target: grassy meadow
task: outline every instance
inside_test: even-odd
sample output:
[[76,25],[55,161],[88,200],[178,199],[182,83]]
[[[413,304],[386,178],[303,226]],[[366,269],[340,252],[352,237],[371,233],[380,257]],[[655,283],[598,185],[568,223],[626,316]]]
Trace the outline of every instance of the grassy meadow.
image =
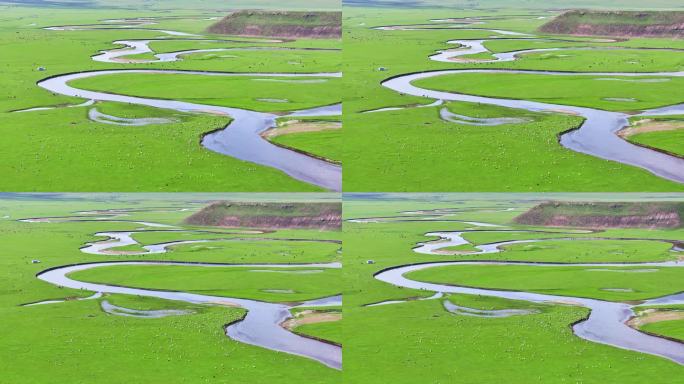
[[[344,209],[346,219],[399,216],[420,217],[406,212],[449,208],[454,210],[429,220],[360,223],[347,221],[344,228],[345,262],[345,377],[351,383],[471,382],[493,382],[504,376],[511,383],[543,382],[550,383],[619,381],[639,384],[645,376],[656,382],[668,383],[673,376],[681,373],[681,366],[665,359],[586,341],[574,335],[569,325],[586,317],[588,310],[577,306],[536,304],[475,295],[453,294],[441,299],[416,300],[432,296],[434,292],[401,288],[377,280],[372,276],[385,268],[414,263],[462,260],[499,260],[577,263],[582,262],[624,262],[672,260],[679,256],[668,245],[648,239],[684,239],[683,229],[608,229],[589,234],[574,228],[537,227],[514,224],[513,219],[541,201],[554,200],[612,201],[620,199],[633,201],[682,199],[673,195],[597,194],[505,194],[346,194]],[[681,291],[678,268],[660,268],[654,273],[628,273],[589,271],[583,267],[562,266],[544,267],[510,266],[450,266],[424,269],[407,275],[419,280],[575,296],[584,296],[618,301],[657,296]],[[467,251],[454,254],[430,255],[416,253],[412,249],[419,243],[437,239],[425,236],[428,232],[474,230],[463,235],[473,245],[520,239],[543,238],[579,238],[574,241],[553,241],[505,246],[500,253],[469,255]],[[533,314],[496,318],[485,318],[449,313],[443,306],[444,300],[466,307],[483,310],[514,309],[533,310]],[[674,337],[681,336],[684,320],[651,323],[644,330]],[[372,303],[407,299],[404,303],[367,307]],[[453,220],[476,221],[502,226],[484,227]],[[631,288],[633,292],[608,291],[601,288]],[[607,241],[578,240],[588,237],[615,238]],[[514,230],[542,230],[550,233],[527,233]],[[632,237],[643,239],[634,241],[619,240]],[[488,230],[511,230],[507,232],[485,232]]]
[[[185,115],[180,120],[169,124],[134,127],[99,123],[88,119],[88,106],[69,108],[88,100],[52,94],[35,85],[39,80],[64,73],[111,69],[170,69],[231,72],[280,72],[299,73],[340,71],[340,41],[333,39],[290,39],[280,42],[244,37],[206,34],[205,29],[224,13],[213,10],[156,10],[157,2],[143,11],[127,8],[124,4],[113,9],[86,6],[75,8],[53,7],[43,8],[1,4],[0,40],[6,53],[0,59],[3,74],[0,95],[0,132],[4,138],[0,159],[0,171],[4,175],[0,189],[6,191],[315,191],[320,188],[293,179],[282,172],[208,151],[199,144],[202,135],[231,123],[230,117],[199,114]],[[89,80],[111,85],[116,93],[127,91],[163,97],[183,96],[198,102],[211,102],[243,108],[278,112],[340,102],[336,92],[338,78],[315,84],[292,84],[244,79],[228,79],[214,85],[203,76],[184,77],[119,75],[126,78],[115,77]],[[150,45],[156,54],[181,50],[216,48],[245,48],[240,50],[184,55],[180,61],[143,63],[102,63],[90,59],[99,52],[116,48],[113,41],[156,39]],[[44,27],[80,24],[102,24],[104,20],[151,16],[157,24],[128,28],[73,31],[44,30]],[[121,118],[133,115],[166,117],[179,115],[176,111],[155,109],[123,104],[98,103],[97,109]],[[189,33],[197,36],[171,36],[156,29]],[[151,54],[130,56],[124,59],[154,59]],[[12,111],[43,107],[54,108],[17,113]],[[287,103],[268,102],[269,99],[288,99]],[[321,48],[325,50],[307,50],[301,48]],[[192,41],[204,38],[217,41]],[[282,50],[253,49],[270,47]]]
[[[224,334],[224,326],[243,317],[245,310],[226,306],[211,306],[125,295],[106,295],[100,299],[77,300],[93,293],[59,287],[37,279],[34,274],[51,267],[76,263],[122,260],[164,260],[235,263],[299,263],[340,261],[339,245],[316,240],[339,240],[340,231],[286,230],[268,233],[269,240],[262,240],[264,233],[241,233],[246,229],[183,227],[184,219],[210,202],[228,198],[267,201],[280,198],[289,201],[315,200],[334,201],[330,196],[301,196],[193,194],[2,194],[0,198],[0,260],[1,291],[0,312],[2,316],[0,358],[4,362],[2,382],[52,383],[57,376],[61,381],[78,382],[119,383],[133,376],[145,381],[231,383],[237,380],[258,383],[289,383],[304,378],[315,383],[341,383],[341,373],[311,360],[233,341]],[[170,268],[172,273],[163,266],[150,268],[127,268],[116,266],[85,271],[74,275],[99,281],[139,283],[148,288],[154,286],[179,289],[172,281],[187,284],[182,289],[205,290],[216,288],[217,295],[241,295],[277,302],[319,297],[340,292],[340,270],[289,277],[283,273],[249,273],[245,269],[204,271],[197,267]],[[145,245],[168,241],[206,238],[244,239],[206,244],[212,249],[193,248],[191,243],[164,254],[136,255],[91,255],[78,251],[84,244],[105,239],[94,235],[98,232],[135,230],[145,227],[132,221],[147,221],[190,229],[212,233],[162,231],[151,226],[133,238]],[[84,221],[39,223],[18,222],[20,218],[73,215],[77,212],[100,209],[127,209],[121,219],[130,222]],[[191,314],[152,319],[116,316],[105,313],[99,306],[103,300],[129,309],[146,310],[170,309],[191,311]],[[338,323],[312,324],[296,332],[323,338],[329,335],[339,342]],[[22,307],[26,303],[67,298],[66,302]],[[264,292],[275,288],[302,290],[297,293]],[[288,244],[283,240],[298,237],[313,241]],[[106,353],[107,359],[93,358]]]
[[[676,72],[684,69],[684,47],[680,40],[663,38],[640,38],[618,39],[542,34],[537,29],[556,15],[557,11],[540,10],[535,7],[488,9],[490,3],[466,10],[431,8],[429,2],[421,2],[425,7],[409,8],[383,7],[373,8],[351,7],[344,13],[344,119],[346,136],[344,141],[345,191],[397,191],[401,192],[442,191],[504,192],[579,191],[682,191],[681,185],[657,177],[644,170],[574,152],[559,145],[557,135],[580,126],[582,118],[560,113],[542,114],[525,123],[494,126],[476,126],[446,121],[440,118],[440,106],[422,108],[435,100],[402,94],[383,87],[382,81],[402,74],[447,69],[502,69],[572,71],[581,74],[570,76],[519,74],[452,74],[416,81],[415,85],[429,89],[455,91],[477,95],[532,100],[627,112],[684,102],[680,78],[664,76],[629,78],[636,81],[604,81],[609,75],[587,76],[581,72]],[[448,63],[429,60],[439,50],[458,49],[458,44],[447,42],[459,40],[484,40],[484,47],[494,53],[543,48],[566,48],[562,50],[522,54],[514,61],[494,61],[491,53],[467,55]],[[490,117],[519,117],[530,112],[463,102],[447,103],[447,107],[469,117],[480,117],[485,109],[496,113]],[[663,148],[677,141],[679,131],[656,132],[664,138],[654,140],[654,147]],[[374,27],[415,24],[431,30],[379,30]],[[479,23],[447,26],[443,30],[434,28],[447,25],[449,18],[469,18]],[[405,109],[365,112],[389,107],[399,107]],[[506,35],[499,31],[511,31],[527,35]]]

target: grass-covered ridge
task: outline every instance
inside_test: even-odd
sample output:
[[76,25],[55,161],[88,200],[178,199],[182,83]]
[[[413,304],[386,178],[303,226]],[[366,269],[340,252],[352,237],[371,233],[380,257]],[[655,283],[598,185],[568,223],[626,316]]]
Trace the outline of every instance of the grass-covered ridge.
[[586,227],[597,228],[677,228],[682,226],[682,218],[684,214],[684,203],[678,202],[559,202],[555,201],[541,203],[515,218],[514,222],[518,224],[553,226]]
[[323,38],[341,38],[341,12],[318,12],[284,11],[244,10],[233,12],[208,28],[209,33],[249,36],[261,36]]
[[339,229],[341,225],[341,203],[311,202],[302,203],[294,202],[290,203],[240,202],[219,201],[208,206],[186,219],[186,223],[196,225],[202,225],[236,227],[283,228],[304,228]]
[[682,26],[684,22],[684,12],[678,11],[606,11],[572,10],[562,14],[540,27],[540,31],[546,33],[584,35],[615,36],[644,37],[684,37]]

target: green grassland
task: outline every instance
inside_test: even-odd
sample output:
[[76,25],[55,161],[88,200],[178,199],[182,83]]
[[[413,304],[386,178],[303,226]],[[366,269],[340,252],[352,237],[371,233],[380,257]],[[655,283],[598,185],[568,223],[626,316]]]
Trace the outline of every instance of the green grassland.
[[[187,49],[239,48],[234,50],[211,52],[203,52],[181,55],[180,57],[186,67],[195,66],[207,71],[224,71],[228,68],[235,68],[235,72],[260,72],[273,73],[278,72],[297,73],[320,72],[334,72],[339,65],[341,54],[336,50],[299,50],[295,47],[291,50],[265,49],[280,46],[274,43],[255,45],[265,47],[261,49],[249,49],[253,44],[244,43],[239,46],[228,44],[213,44],[208,46],[195,44]],[[124,56],[125,59],[142,60],[156,60],[153,53]],[[148,68],[151,63],[132,63],[130,67],[143,68]],[[285,46],[290,44],[280,44]],[[185,45],[189,45],[186,41]]]
[[[78,88],[152,98],[178,100],[196,103],[240,108],[265,112],[286,111],[310,108],[321,105],[332,104],[339,100],[333,91],[336,87],[337,79],[328,79],[323,83],[305,84],[259,81],[255,79],[239,77],[224,77],[177,74],[116,74],[72,81],[70,85]],[[286,102],[267,102],[262,99],[289,100]]]
[[[343,326],[343,320],[338,320],[336,321],[324,322],[304,324],[296,326],[293,331],[300,334],[314,337],[320,339],[330,341],[341,345],[343,341],[343,336],[342,332]],[[342,315],[342,307],[328,307],[323,309],[317,308],[298,307],[291,310],[291,313],[296,316],[298,313],[309,310],[313,310],[314,312],[323,314],[328,313]]]
[[[676,319],[668,319],[639,325],[637,329],[653,334],[660,335],[679,340],[684,342],[684,322],[681,317]],[[635,309],[635,312],[638,318],[645,316],[648,316],[650,311],[657,311],[656,314],[675,315],[681,314],[684,309],[684,305],[678,305],[653,306],[640,306]]]
[[[130,127],[94,123],[87,118],[88,107],[65,108],[19,113],[9,111],[36,107],[76,105],[87,100],[53,94],[36,86],[36,82],[47,77],[70,72],[129,68],[204,70],[234,72],[339,72],[340,51],[220,51],[218,56],[191,55],[178,62],[142,64],[100,63],[89,58],[100,51],[115,48],[112,41],[166,37],[168,41],[152,42],[153,50],[161,46],[160,52],[217,47],[182,40],[197,37],[168,36],[156,31],[132,29],[76,31],[49,31],[40,28],[54,25],[96,24],[105,19],[133,17],[166,17],[157,20],[158,24],[140,28],[177,30],[201,35],[217,12],[189,11],[166,12],[125,9],[73,8],[37,8],[0,5],[3,15],[0,31],[0,40],[6,53],[0,59],[3,72],[0,94],[0,132],[4,139],[0,159],[0,171],[5,176],[0,183],[0,189],[18,191],[189,191],[315,191],[319,188],[293,179],[281,172],[270,168],[241,161],[206,150],[199,145],[201,134],[223,127],[230,122],[229,118],[209,115],[189,115],[178,122],[158,126]],[[241,106],[275,110],[282,107],[317,106],[316,97],[330,103],[341,101],[330,88],[335,82],[291,87],[292,95],[278,83],[246,81],[222,83],[245,87],[258,87],[267,91],[265,95],[253,94],[236,104]],[[305,39],[280,43],[258,43],[256,39],[236,38],[246,43],[216,43],[223,47],[246,46],[264,46],[339,49],[340,41],[330,39]],[[136,106],[118,105],[113,115],[123,117],[136,114],[165,117],[175,115],[175,111],[143,110]],[[271,97],[293,99],[292,105],[259,102],[254,99]],[[227,96],[237,98],[240,89],[223,89]],[[219,40],[232,39],[231,36],[204,35]],[[170,85],[149,83],[152,88],[161,89]],[[314,95],[317,86],[329,96]],[[276,88],[277,97],[270,95],[270,85]],[[197,89],[184,82],[186,90]],[[167,82],[169,78],[161,75],[160,80]],[[197,75],[190,82],[201,81]],[[38,67],[45,67],[47,71],[37,71]],[[219,56],[234,54],[237,58]],[[163,98],[167,91],[156,94]]]
[[305,132],[280,136],[272,140],[272,142],[288,147],[295,148],[311,154],[313,154],[335,162],[342,157],[342,150],[340,145],[342,133],[328,130],[319,132]]
[[[463,265],[432,268],[407,274],[407,276],[415,280],[454,285],[473,286],[484,288],[526,291],[564,296],[583,297],[614,301],[640,300],[673,294],[683,290],[680,284],[684,271],[680,268],[656,268],[655,272],[642,273],[640,267],[619,268],[555,267],[520,266],[510,265],[497,266],[493,265]],[[629,270],[637,270],[630,274]]]
[[[661,83],[643,83],[615,81],[607,88],[604,82],[596,79],[606,79],[605,75],[595,76],[552,76],[532,74],[489,74],[485,76],[475,73],[454,74],[416,81],[415,85],[426,88],[501,98],[531,100],[556,104],[581,106],[616,111],[635,111],[675,104],[682,101],[684,95],[678,92],[684,84],[684,78],[673,78],[669,81]],[[612,98],[629,98],[636,95],[638,99],[627,102],[605,100]],[[638,77],[634,79],[648,79],[648,77]],[[503,82],[507,87],[500,87]]]
[[327,130],[315,132],[305,132],[282,135],[271,139],[272,142],[289,147],[295,148],[332,160],[340,159],[343,155],[342,146],[341,144],[343,139],[341,130],[331,129],[333,130]]
[[[680,51],[671,51],[683,48],[680,40],[639,38],[614,42],[598,42],[588,38],[538,34],[537,28],[554,16],[553,12],[513,9],[501,9],[496,12],[474,9],[450,12],[443,9],[358,8],[353,6],[344,14],[344,119],[346,136],[344,141],[345,191],[646,191],[682,190],[680,185],[658,178],[641,169],[606,161],[565,149],[558,144],[557,135],[581,124],[581,118],[560,114],[543,114],[528,123],[487,127],[445,122],[439,118],[438,108],[413,108],[367,114],[361,112],[386,107],[426,105],[434,100],[401,94],[380,86],[383,80],[406,73],[448,69],[514,69],[593,72],[646,72],[683,70],[684,57]],[[641,83],[594,80],[603,76],[494,75],[460,74],[421,80],[415,84],[479,95],[536,99],[542,101],[627,111],[682,102],[684,98],[678,80],[673,78],[661,83]],[[527,54],[512,62],[438,62],[427,59],[437,51],[458,47],[446,41],[461,39],[488,39],[485,46],[495,52],[537,48],[596,48]],[[482,29],[460,29],[421,31],[399,31],[373,30],[374,26],[428,24],[430,19],[443,19],[450,17],[485,17],[484,22],[469,27],[500,29],[532,34],[546,39],[535,41],[526,36],[513,37]],[[483,107],[477,104],[457,103],[460,113],[469,116],[478,116]],[[518,117],[529,112],[499,108],[496,117]],[[635,102],[603,100],[604,98],[636,98]],[[477,57],[487,60],[491,55],[484,54]],[[614,175],[608,181],[604,174]]]
[[[154,255],[155,259],[162,260],[181,257],[185,260],[211,262],[256,263],[271,262],[289,263],[294,262],[320,262],[321,260],[338,261],[339,257],[338,252],[340,245],[336,243],[305,241],[299,242],[271,240],[258,240],[250,241],[249,237],[245,238],[241,235],[229,235],[225,236],[198,234],[191,236],[183,236],[187,234],[165,234],[169,241],[178,241],[196,239],[206,239],[232,237],[239,239],[233,240],[213,241],[202,243],[183,244],[170,247],[173,253]],[[147,238],[158,238],[162,236],[144,236],[149,235],[164,234],[151,232],[136,234],[132,237],[143,244],[156,244],[164,241],[140,240]],[[112,248],[113,251],[145,251],[138,245]],[[279,231],[274,234],[276,238],[284,235]],[[150,255],[145,255],[143,259],[149,259]]]
[[510,260],[547,261],[578,262],[589,260],[600,262],[634,262],[671,260],[673,256],[671,250],[673,244],[644,240],[629,241],[621,240],[602,240],[598,241],[584,240],[574,240],[572,241],[546,241],[541,243],[515,244],[501,247],[506,251],[501,254]]
[[[675,126],[670,130],[661,130],[642,132],[630,135],[626,139],[636,144],[658,149],[680,156],[684,156],[684,129],[680,126]],[[650,120],[654,123],[681,124],[683,116],[674,115],[672,116],[661,116],[632,118],[630,121],[632,125],[639,123],[646,119]]]
[[340,342],[344,339],[341,330],[342,328],[340,323],[336,321],[337,322],[329,322],[313,324],[307,324],[299,326],[294,329],[295,332],[301,333],[313,336],[318,338],[335,342]]
[[[452,295],[440,300],[412,301],[400,304],[364,307],[368,303],[432,296],[432,292],[395,287],[372,278],[374,273],[389,267],[412,263],[460,260],[501,260],[563,262],[648,261],[673,260],[678,254],[669,251],[669,246],[646,240],[631,242],[616,240],[603,242],[578,240],[508,246],[499,254],[422,255],[411,250],[416,244],[427,240],[425,232],[475,229],[472,225],[456,222],[420,222],[360,223],[346,222],[344,229],[345,263],[344,273],[345,289],[345,379],[354,383],[470,382],[477,383],[498,381],[504,374],[510,383],[542,382],[547,383],[619,381],[627,383],[640,383],[645,375],[656,382],[669,383],[667,376],[679,374],[681,366],[664,359],[589,342],[574,336],[569,325],[585,317],[588,311],[580,307],[557,305],[541,305],[482,296]],[[470,232],[463,236],[474,244],[517,239],[552,237],[626,237],[684,239],[683,229],[610,229],[594,234],[582,234],[572,229],[524,226],[513,224],[513,218],[544,200],[611,200],[615,199],[638,200],[639,195],[547,195],[513,194],[496,197],[485,194],[464,194],[442,195],[425,194],[351,195],[344,204],[345,218],[395,216],[401,212],[423,209],[454,208],[463,211],[449,213],[441,219],[483,221],[505,227],[480,229],[545,229],[552,232],[577,232],[568,234]],[[594,268],[548,267],[459,266],[428,269],[414,274],[443,273],[441,282],[468,283],[481,287],[483,282],[490,279],[491,285],[508,289],[536,289],[540,292],[555,294],[568,293],[619,300],[680,291],[678,272],[661,269],[650,277],[645,273],[592,272],[584,270]],[[481,318],[450,313],[444,309],[441,300],[448,300],[458,305],[481,309],[533,309],[538,313],[502,318]],[[600,288],[635,288],[633,293],[601,291]],[[661,195],[661,200],[674,197]]]
[[[214,306],[201,306],[178,302],[123,295],[109,295],[97,300],[75,301],[26,307],[21,304],[50,299],[86,297],[93,293],[54,286],[37,279],[35,274],[47,268],[74,263],[116,260],[140,260],[141,256],[111,255],[107,256],[89,255],[78,250],[84,243],[103,239],[92,235],[97,232],[136,230],[141,224],[129,222],[92,222],[30,223],[16,222],[19,218],[70,215],[78,211],[118,208],[140,209],[120,219],[156,222],[171,225],[180,225],[189,214],[212,201],[232,197],[218,194],[155,194],[123,195],[111,194],[91,195],[77,194],[27,195],[4,194],[0,199],[0,292],[1,337],[0,344],[0,360],[7,363],[3,368],[2,382],[52,383],[58,376],[60,381],[77,382],[119,383],[132,375],[147,382],[162,380],[170,383],[193,382],[231,383],[237,380],[259,383],[290,383],[305,377],[316,383],[340,383],[341,374],[311,360],[231,341],[225,336],[223,326],[244,316],[243,309]],[[288,247],[273,241],[273,249],[258,241],[253,254],[247,252],[248,244],[235,242],[238,250],[232,251],[226,242],[222,260],[218,255],[202,257],[203,250],[143,256],[148,260],[247,262],[246,257],[259,262],[330,262],[335,247],[315,246],[309,243]],[[143,310],[172,309],[192,310],[193,314],[155,319],[146,319],[116,316],[103,312],[99,305],[102,300],[127,308]],[[285,230],[269,234],[268,237],[339,239],[339,231]],[[145,244],[183,239],[182,235],[149,231],[138,237]],[[276,273],[264,273],[254,279],[253,291],[273,288],[271,278],[285,278]],[[312,286],[307,296],[316,297],[315,290],[323,294],[334,290],[336,278],[328,278],[321,289]],[[329,200],[326,196],[299,197],[283,195],[282,199],[296,201]],[[250,194],[250,201],[272,201],[277,196]],[[286,281],[305,286],[311,274]],[[240,234],[239,238],[264,236]],[[92,358],[106,353],[107,359]],[[195,267],[189,275],[198,276]],[[211,228],[219,233],[229,230]],[[34,259],[42,263],[31,264]]]
[[673,320],[669,321],[661,321],[661,322],[646,324],[639,329],[655,334],[662,335],[674,338],[681,340],[684,340],[684,321],[680,320]]
[[[212,268],[185,266],[113,266],[108,268],[94,269],[73,273],[68,276],[76,280],[151,289],[174,290],[211,295],[241,298],[272,302],[294,302],[315,299],[340,293],[339,269],[303,275],[283,273],[253,273],[254,267],[234,268]],[[270,292],[270,290],[293,290],[293,293]],[[313,268],[293,268],[292,271],[307,271]],[[283,271],[281,269],[257,268],[261,270]]]
[[684,130],[681,129],[673,132],[669,131],[652,132],[639,134],[630,137],[630,141],[639,144],[649,146],[649,147],[661,149],[684,157]]
[[[512,41],[493,41],[484,44],[489,49],[492,45],[501,51],[493,50],[494,53],[516,51],[516,46],[522,46],[526,49],[578,47],[576,50],[568,49],[553,51],[520,54],[518,57],[522,59],[520,65],[516,62],[508,62],[506,68],[512,68],[524,67],[529,70],[547,70],[581,72],[655,72],[678,71],[684,66],[684,54],[681,50],[653,48],[646,50],[630,49],[626,47],[621,47],[619,43],[593,43],[587,42],[577,43],[547,42],[543,41],[536,44],[531,41],[527,43],[522,38],[520,43]],[[462,59],[494,60],[489,52],[475,55],[465,55]],[[676,101],[680,101],[676,95],[671,95]],[[603,109],[599,105],[589,105]],[[581,48],[589,47],[592,49],[578,49]],[[493,77],[489,80],[497,81]],[[570,104],[566,102],[562,104]]]

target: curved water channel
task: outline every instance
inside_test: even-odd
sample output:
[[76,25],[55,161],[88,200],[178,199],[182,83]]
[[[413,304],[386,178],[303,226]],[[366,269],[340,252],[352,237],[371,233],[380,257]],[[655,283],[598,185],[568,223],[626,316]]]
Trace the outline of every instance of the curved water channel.
[[[412,272],[437,267],[460,265],[521,265],[539,267],[575,266],[579,267],[600,268],[612,267],[616,268],[633,267],[655,268],[662,267],[684,267],[684,262],[677,261],[629,263],[610,262],[606,263],[580,263],[500,261],[451,261],[429,262],[395,266],[377,272],[374,277],[379,280],[400,287],[436,292],[432,298],[439,298],[449,293],[478,295],[545,304],[560,305],[576,305],[585,307],[591,310],[587,318],[572,325],[573,333],[583,339],[620,348],[663,357],[684,365],[684,343],[640,332],[625,323],[636,314],[632,311],[636,304],[613,302],[595,299],[507,290],[487,289],[425,282],[412,280],[404,275]],[[557,233],[561,236],[569,234],[588,233],[596,231],[575,231],[567,232],[508,229],[473,229],[451,232],[431,232],[424,235],[439,238],[439,240],[420,243],[413,249],[416,253],[444,256],[443,248],[469,244],[478,250],[467,254],[469,256],[496,253],[501,252],[503,246],[525,243],[566,240],[590,240],[594,241],[609,240],[650,240],[671,243],[673,252],[682,252],[679,240],[638,238],[562,237],[504,241],[494,243],[475,245],[463,238],[463,233],[478,232],[542,233]],[[492,317],[524,314],[505,311],[493,311],[489,313],[456,306],[444,306],[449,311],[473,316]],[[684,292],[641,301],[638,305],[661,305],[684,304]],[[392,218],[376,218],[376,222],[389,222]],[[395,301],[375,303],[371,305],[391,304],[403,302]]]
[[[655,72],[641,73],[609,72],[573,72],[497,69],[452,69],[403,74],[385,80],[380,85],[398,92],[414,96],[431,98],[439,100],[472,102],[526,110],[534,112],[557,112],[578,115],[586,119],[580,127],[562,134],[559,141],[562,146],[577,152],[642,168],[660,177],[684,184],[684,158],[633,144],[615,134],[629,125],[629,114],[590,108],[530,101],[469,95],[456,92],[437,91],[418,87],[412,83],[418,80],[452,74],[474,73],[489,74],[529,74],[563,76],[604,76],[608,78],[642,77],[663,78],[684,76],[684,72]],[[499,38],[469,40],[451,40],[448,44],[457,44],[462,48],[442,50],[430,56],[430,60],[453,63],[455,58],[468,55],[490,52],[483,44]],[[482,60],[478,62],[512,61],[524,54],[561,50],[596,49],[600,48],[587,48],[569,47],[558,48],[528,49],[502,53],[492,53],[495,60]],[[684,114],[684,103],[670,106],[640,111],[641,116]],[[472,29],[482,29],[505,35],[520,35],[519,39],[532,40],[550,40],[516,32],[479,28],[462,28],[458,26],[443,29],[465,30]],[[432,30],[436,28],[408,26],[374,27],[381,30]],[[630,47],[622,49],[640,49]]]
[[[333,191],[341,191],[342,170],[340,166],[312,156],[272,144],[259,134],[276,126],[276,118],[283,116],[328,116],[341,115],[342,105],[338,104],[279,114],[253,111],[244,109],[169,100],[119,95],[105,92],[83,90],[68,85],[69,81],[97,76],[130,73],[240,77],[269,78],[285,78],[294,81],[304,78],[324,79],[341,77],[342,73],[240,73],[200,71],[123,69],[125,70],[104,70],[66,74],[50,77],[38,82],[38,86],[57,94],[99,101],[110,101],[134,104],[191,113],[205,113],[230,116],[233,120],[224,129],[213,131],[203,136],[201,145],[212,151],[242,160],[277,169],[296,179]],[[93,60],[111,63],[122,63],[121,56],[151,52],[148,45],[151,40],[122,40],[114,43],[127,45],[128,48],[107,50],[93,56]],[[283,47],[244,47],[239,48],[192,50],[156,55],[156,60],[142,62],[165,62],[179,60],[182,55],[187,54],[228,50],[258,50],[267,49],[278,50],[295,49]],[[153,23],[144,21],[140,23],[124,24],[113,27],[109,24],[53,27],[45,28],[51,30],[130,29],[146,29],[138,26]],[[265,40],[269,42],[282,42],[282,40]],[[189,35],[184,33],[170,33],[177,35]],[[167,33],[174,31],[161,31]]]
[[[340,346],[296,334],[285,329],[281,324],[292,317],[290,310],[295,307],[322,307],[343,305],[341,295],[315,299],[298,303],[272,303],[249,299],[207,295],[175,291],[147,289],[77,281],[69,277],[70,273],[96,268],[124,265],[158,265],[187,266],[213,268],[242,268],[247,267],[265,270],[278,270],[286,272],[292,268],[296,273],[299,268],[314,268],[318,270],[341,268],[341,262],[292,264],[248,263],[237,264],[170,261],[104,261],[60,266],[43,270],[36,275],[38,279],[62,287],[95,292],[90,298],[97,298],[105,293],[133,295],[180,301],[195,304],[235,306],[247,310],[245,317],[226,326],[225,334],[232,339],[248,344],[313,359],[334,369],[342,369],[342,352]],[[88,243],[81,248],[82,252],[95,255],[111,256],[117,253],[111,249],[118,247],[140,244],[131,236],[135,233],[150,232],[150,230],[143,229],[134,231],[97,233],[96,236],[106,236],[106,240]],[[232,238],[214,239],[175,241],[143,246],[144,252],[125,252],[126,255],[142,255],[167,252],[169,247],[185,244],[216,241],[256,241],[269,239],[252,238],[238,239]],[[40,220],[36,218],[20,220],[26,222],[49,222],[84,221],[84,215],[78,215]],[[180,232],[206,232],[177,229],[162,230],[157,229],[151,231]],[[147,226],[155,227],[166,226],[158,223],[138,222]],[[319,241],[304,239],[270,239],[282,241]],[[55,303],[60,301],[49,300],[28,305]],[[109,220],[105,217],[88,220],[105,222]],[[254,231],[239,231],[231,233],[259,233]],[[217,232],[213,234],[230,234],[231,232]]]

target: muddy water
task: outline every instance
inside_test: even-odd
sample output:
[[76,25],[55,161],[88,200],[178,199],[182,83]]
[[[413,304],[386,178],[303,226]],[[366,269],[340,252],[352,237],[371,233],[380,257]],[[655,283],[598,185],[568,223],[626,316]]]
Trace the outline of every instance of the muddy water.
[[[550,75],[558,76],[569,75],[608,76],[612,79],[640,81],[644,79],[630,79],[630,77],[658,77],[652,81],[662,81],[663,77],[667,78],[684,76],[684,72],[632,73],[571,73],[565,72],[509,70],[445,70],[401,75],[382,82],[383,86],[404,94],[441,100],[474,102],[528,110],[535,112],[560,112],[574,114],[584,117],[585,121],[580,128],[563,134],[560,139],[561,145],[574,151],[642,168],[658,176],[684,184],[684,159],[630,143],[619,137],[616,132],[629,125],[626,113],[611,112],[584,107],[578,107],[522,100],[516,100],[467,95],[454,92],[435,91],[418,87],[411,83],[416,80],[451,74],[470,73],[494,74],[499,73]],[[467,55],[490,52],[483,44],[490,39],[479,40],[451,40],[448,44],[459,44],[462,48],[439,51],[428,58],[442,62],[452,62],[456,58]],[[586,48],[571,47],[561,48],[531,49],[492,54],[496,59],[487,61],[514,61],[522,54],[565,50],[592,49],[597,48]],[[684,103],[672,106],[642,111],[641,115],[663,115],[684,113]],[[387,30],[417,30],[409,26],[392,26],[375,28]],[[501,33],[505,31],[490,30]]]
[[[447,262],[432,262],[420,264],[399,266],[380,271],[375,275],[376,279],[401,287],[432,291],[440,293],[455,293],[480,295],[547,304],[570,303],[591,309],[589,317],[573,326],[573,333],[584,339],[621,348],[660,356],[684,365],[684,344],[642,333],[626,325],[626,321],[634,315],[633,305],[592,299],[513,291],[505,291],[420,282],[409,279],[405,275],[411,272],[435,267],[459,265],[525,265],[539,267],[556,267],[560,265],[567,265],[590,268],[607,267],[616,268],[633,266],[648,267],[684,267],[684,262],[620,263],[549,263],[470,261],[451,261]],[[429,236],[439,236],[442,240],[420,244],[413,250],[419,253],[436,254],[441,248],[466,244],[471,244],[461,236],[463,232],[436,232],[425,234]],[[509,241],[475,246],[480,254],[500,252],[500,246],[532,242],[555,241],[559,239],[533,239],[530,240]],[[672,304],[684,304],[684,294],[675,294],[659,298],[645,301],[643,305]]]
[[[276,73],[235,73],[165,70],[104,70],[98,71],[67,74],[49,78],[39,82],[39,86],[53,93],[101,101],[111,101],[141,105],[192,113],[207,113],[230,116],[233,120],[226,128],[205,135],[201,144],[210,150],[242,160],[279,169],[294,178],[330,190],[337,191],[341,190],[341,167],[309,156],[274,145],[261,137],[260,133],[274,126],[277,115],[273,114],[227,107],[206,105],[179,101],[126,96],[95,91],[81,90],[68,85],[69,81],[103,75],[110,75],[126,73],[162,74],[171,75],[175,74],[213,76],[281,78],[328,78],[341,77],[340,73],[290,74]],[[289,114],[295,116],[315,116],[319,113],[330,115],[342,112],[340,105],[330,107],[318,107],[303,111],[299,111]]]

